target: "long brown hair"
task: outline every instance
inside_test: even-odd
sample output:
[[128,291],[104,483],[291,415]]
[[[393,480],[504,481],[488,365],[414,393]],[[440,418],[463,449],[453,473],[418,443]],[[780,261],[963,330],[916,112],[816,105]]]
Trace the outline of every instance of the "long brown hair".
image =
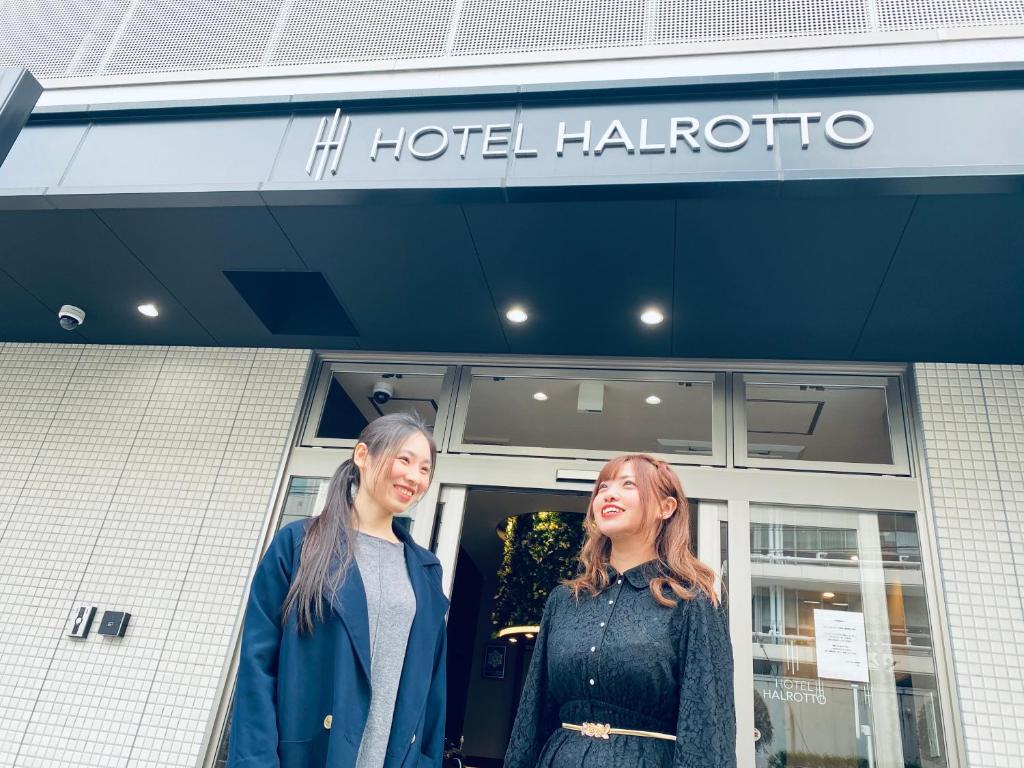
[[[353,502],[360,480],[360,470],[349,457],[331,477],[324,508],[318,516],[307,521],[299,565],[283,604],[282,625],[294,609],[300,634],[312,632],[315,622],[323,620],[325,601],[336,592],[355,557],[350,544],[354,539],[356,518]],[[436,446],[430,432],[417,415],[406,413],[395,413],[378,418],[368,424],[359,435],[357,442],[367,445],[373,484],[389,469],[402,446],[413,434],[420,433],[428,440],[431,456],[431,480],[436,462]]]
[[[715,606],[719,601],[714,588],[715,575],[712,569],[697,559],[691,552],[689,507],[679,478],[667,463],[645,454],[628,454],[611,459],[600,472],[591,495],[584,523],[586,537],[579,556],[581,573],[577,578],[564,582],[577,598],[582,591],[593,596],[609,586],[610,580],[607,574],[611,552],[611,540],[601,533],[595,521],[594,503],[602,483],[615,478],[626,464],[631,463],[645,518],[645,528],[657,527],[654,543],[658,557],[657,574],[649,583],[653,598],[662,606],[673,606],[677,602],[664,593],[670,589],[678,599],[690,600],[700,592],[704,592]],[[658,513],[661,502],[669,497],[675,499],[677,505],[674,513],[666,521]]]

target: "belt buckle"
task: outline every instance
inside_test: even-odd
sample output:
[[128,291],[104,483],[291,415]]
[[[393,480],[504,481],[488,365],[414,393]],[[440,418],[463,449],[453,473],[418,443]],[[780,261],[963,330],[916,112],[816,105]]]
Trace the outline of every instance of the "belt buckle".
[[581,732],[586,736],[608,740],[611,728],[610,724],[605,724],[585,722],[581,726]]

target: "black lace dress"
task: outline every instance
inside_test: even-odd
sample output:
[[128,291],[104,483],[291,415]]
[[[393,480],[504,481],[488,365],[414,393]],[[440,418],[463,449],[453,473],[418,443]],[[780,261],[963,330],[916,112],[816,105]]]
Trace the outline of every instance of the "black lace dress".
[[[660,606],[652,597],[648,583],[656,574],[656,562],[635,567],[621,576],[612,572],[612,585],[597,597],[581,596],[578,602],[564,585],[556,588],[548,599],[505,760],[505,768],[733,768],[736,764],[732,656],[725,613],[702,594],[673,608]],[[675,735],[676,741],[629,735],[612,735],[606,740],[561,728],[561,723],[581,724],[587,722]]]

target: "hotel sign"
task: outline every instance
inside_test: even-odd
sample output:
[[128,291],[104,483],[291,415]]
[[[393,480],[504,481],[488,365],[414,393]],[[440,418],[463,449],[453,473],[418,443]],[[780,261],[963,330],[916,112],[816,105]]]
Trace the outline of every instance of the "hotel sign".
[[501,160],[549,157],[595,157],[615,153],[638,156],[698,154],[705,151],[728,153],[744,150],[774,151],[784,134],[790,133],[804,151],[815,142],[824,142],[847,151],[865,146],[875,133],[873,118],[861,110],[847,109],[831,111],[765,112],[746,115],[720,114],[704,120],[687,114],[656,119],[650,117],[560,120],[547,131],[532,129],[527,120],[451,124],[433,123],[402,125],[388,129],[376,127],[371,135],[366,131],[361,146],[349,146],[353,117],[337,108],[331,117],[322,117],[311,144],[305,166],[306,175],[320,181],[326,172],[337,176],[345,152],[356,152],[373,162],[429,162],[449,155],[460,159]]
[[[645,196],[679,197],[734,185],[729,194],[761,194],[775,184],[797,193],[832,191],[849,182],[872,194],[946,194],[1020,191],[1024,170],[1024,142],[1018,121],[993,119],[994,104],[1001,115],[1024,114],[1024,88],[970,88],[963,90],[909,92],[903,87],[889,91],[765,90],[718,95],[706,91],[650,97],[625,89],[616,97],[586,98],[586,94],[516,99],[397,100],[385,106],[372,99],[278,111],[165,116],[154,119],[36,121],[22,128],[31,107],[0,111],[0,150],[20,132],[21,136],[0,168],[0,205],[44,207],[153,204],[156,194],[167,196],[161,204],[180,206],[221,203],[262,205],[361,204],[376,201],[486,202]],[[948,125],[951,113],[956,115],[956,142],[937,127]],[[0,95],[15,80],[0,75]]]

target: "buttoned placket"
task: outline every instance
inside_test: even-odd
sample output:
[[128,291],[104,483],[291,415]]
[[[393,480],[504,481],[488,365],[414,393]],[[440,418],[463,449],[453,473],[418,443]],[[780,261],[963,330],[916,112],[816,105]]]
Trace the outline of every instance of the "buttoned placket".
[[588,662],[586,666],[588,678],[586,688],[590,691],[591,695],[595,694],[600,679],[599,670],[600,652],[603,645],[605,636],[614,613],[623,589],[624,576],[619,574],[616,579],[614,588],[608,590],[598,597],[601,602],[601,609],[598,614],[603,618],[598,624],[599,631],[598,638],[594,644],[590,646],[588,654]]

